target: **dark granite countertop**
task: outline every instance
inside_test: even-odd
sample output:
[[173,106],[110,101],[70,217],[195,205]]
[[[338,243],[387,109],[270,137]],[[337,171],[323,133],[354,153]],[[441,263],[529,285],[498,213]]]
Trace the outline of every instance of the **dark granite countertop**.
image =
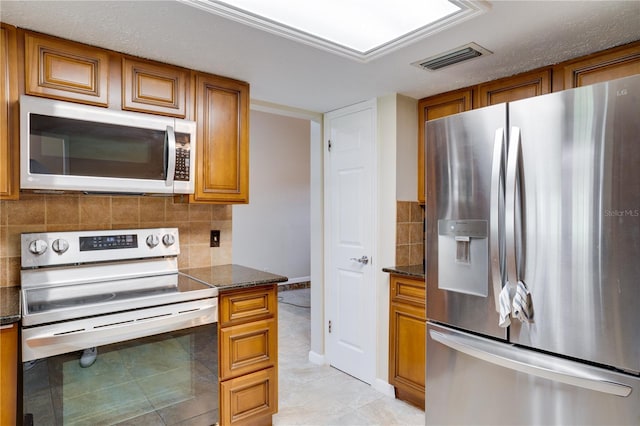
[[423,265],[409,265],[407,266],[400,266],[386,267],[382,269],[384,272],[411,277],[412,278],[424,280],[425,278],[425,270]]
[[0,325],[11,324],[20,321],[21,316],[20,309],[20,287],[0,287]]
[[217,287],[220,293],[230,290],[253,287],[265,284],[284,282],[288,281],[287,277],[266,272],[243,266],[232,264],[200,268],[192,268],[180,270],[180,272],[213,286]]
[[[288,281],[287,277],[266,272],[238,265],[229,264],[225,265],[200,268],[192,268],[179,271],[218,288],[219,292],[242,288],[248,288],[266,284],[284,282]],[[20,321],[21,317],[20,304],[20,287],[0,287],[0,325],[10,324]]]

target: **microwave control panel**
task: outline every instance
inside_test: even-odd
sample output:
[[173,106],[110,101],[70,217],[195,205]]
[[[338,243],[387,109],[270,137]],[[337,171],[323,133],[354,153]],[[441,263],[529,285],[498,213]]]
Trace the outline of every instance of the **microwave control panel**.
[[190,151],[189,134],[176,133],[176,157],[174,179],[176,181],[189,181],[190,171]]

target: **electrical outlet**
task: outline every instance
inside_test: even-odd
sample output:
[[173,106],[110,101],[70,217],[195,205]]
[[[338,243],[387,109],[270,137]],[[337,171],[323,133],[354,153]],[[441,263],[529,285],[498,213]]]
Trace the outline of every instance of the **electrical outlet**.
[[220,231],[218,230],[211,230],[210,237],[210,247],[220,247]]

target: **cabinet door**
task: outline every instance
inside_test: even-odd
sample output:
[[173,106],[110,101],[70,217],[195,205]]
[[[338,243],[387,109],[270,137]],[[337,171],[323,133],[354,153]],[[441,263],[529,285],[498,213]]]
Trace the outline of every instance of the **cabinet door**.
[[452,92],[423,99],[419,103],[419,111],[418,132],[419,136],[418,147],[418,201],[425,204],[425,169],[424,165],[425,145],[425,140],[424,123],[429,120],[440,118],[450,115],[469,110],[472,108],[472,98],[473,92],[470,88],[458,91]]
[[271,425],[272,415],[277,412],[277,372],[275,368],[268,368],[257,372],[222,382],[220,388],[220,425]]
[[551,68],[522,74],[517,76],[486,83],[479,85],[477,90],[478,96],[477,108],[506,102],[510,102],[531,97],[549,93],[551,92]]
[[25,38],[25,85],[27,94],[47,97],[102,106],[108,106],[109,55],[107,51],[74,42],[26,33]]
[[18,390],[17,380],[18,346],[17,348],[18,335],[18,325],[16,323],[9,325],[4,325],[0,326],[0,425],[11,425],[16,424],[17,396],[17,388]]
[[186,117],[186,110],[189,75],[189,71],[181,68],[124,57],[122,61],[122,96],[123,102],[122,109],[170,116],[182,118]]
[[190,197],[190,202],[202,202],[226,204],[241,203],[248,203],[249,181],[249,84],[238,81],[204,74],[196,74],[196,83],[197,144],[195,193]]
[[424,409],[425,399],[425,333],[426,311],[426,290],[425,281],[398,275],[391,275],[390,284],[389,365],[389,383],[395,387],[396,397],[409,402]]
[[220,356],[219,375],[221,380],[242,375],[261,369],[277,365],[277,328],[274,317],[270,319],[258,321],[220,329]]
[[18,114],[17,57],[16,28],[3,24],[0,28],[0,199],[17,199],[19,192],[18,164],[19,160],[19,119]]
[[564,80],[564,89],[579,87],[611,80],[637,74],[640,74],[640,42],[636,42],[629,45],[588,56],[585,58],[567,63],[563,68]]
[[390,338],[392,342],[389,357],[389,382],[396,387],[396,396],[400,399],[405,400],[424,409],[425,393],[425,340],[426,324],[424,316],[424,310],[410,305],[398,304],[393,303],[390,308]]

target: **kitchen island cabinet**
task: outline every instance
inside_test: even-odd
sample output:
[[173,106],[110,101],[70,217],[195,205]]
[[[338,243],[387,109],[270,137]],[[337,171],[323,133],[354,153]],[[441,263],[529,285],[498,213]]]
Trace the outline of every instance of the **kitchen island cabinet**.
[[[390,277],[389,359],[389,383],[394,386],[396,398],[406,401],[423,409],[425,405],[425,370],[426,292],[425,279],[407,274],[400,274],[392,270]],[[385,267],[384,271],[389,272]]]

